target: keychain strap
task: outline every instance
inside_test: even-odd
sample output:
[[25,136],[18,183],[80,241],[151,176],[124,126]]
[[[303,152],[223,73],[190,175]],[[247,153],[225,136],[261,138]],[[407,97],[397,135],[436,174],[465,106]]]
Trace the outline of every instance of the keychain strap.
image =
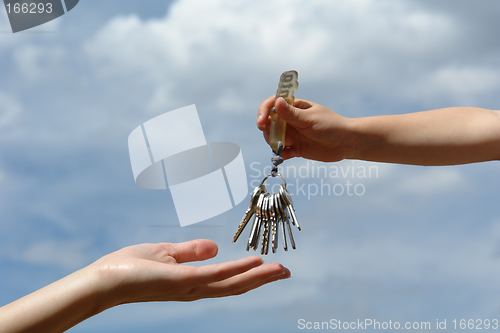
[[277,151],[274,151],[273,149],[273,155],[271,159],[271,160],[273,164],[271,174],[274,178],[275,177],[278,175],[278,165],[282,164],[284,160],[281,156],[282,150],[283,152],[284,146],[283,144],[280,140],[278,143],[278,147]]

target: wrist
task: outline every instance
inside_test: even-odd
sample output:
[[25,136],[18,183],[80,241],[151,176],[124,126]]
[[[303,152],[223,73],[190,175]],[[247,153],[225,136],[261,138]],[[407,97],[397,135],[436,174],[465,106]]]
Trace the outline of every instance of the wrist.
[[102,278],[99,273],[92,264],[66,277],[68,279],[68,283],[71,287],[73,296],[70,303],[68,304],[68,308],[74,307],[77,308],[82,320],[93,316],[113,306],[109,302],[107,298],[107,291],[104,287]]
[[363,155],[362,152],[364,149],[365,144],[363,139],[362,130],[362,118],[344,118],[344,126],[345,130],[344,132],[344,136],[342,140],[344,153],[344,159],[363,159]]
[[120,289],[120,287],[123,283],[122,279],[119,273],[116,271],[121,269],[120,268],[109,264],[105,261],[102,260],[107,257],[104,257],[85,268],[89,270],[91,276],[94,282],[92,286],[92,293],[94,296],[95,308],[96,314],[118,305],[126,303],[123,293]]

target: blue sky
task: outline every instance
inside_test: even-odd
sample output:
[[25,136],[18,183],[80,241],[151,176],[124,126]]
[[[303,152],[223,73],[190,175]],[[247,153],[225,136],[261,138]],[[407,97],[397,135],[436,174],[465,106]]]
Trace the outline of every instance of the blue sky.
[[[289,69],[298,69],[300,86],[295,96],[320,103],[347,117],[405,113],[451,106],[474,106],[500,110],[499,1],[404,1],[389,0],[331,1],[211,1],[191,0],[167,1],[81,0],[77,7],[63,17],[24,33],[11,34],[5,11],[0,9],[0,254],[0,304],[6,304],[64,276],[121,247],[144,242],[177,242],[206,237],[219,243],[219,255],[208,264],[245,257],[244,242],[230,243],[248,200],[228,212],[189,228],[180,228],[169,191],[144,190],[135,185],[128,156],[127,137],[134,128],[159,114],[196,103],[207,141],[236,142],[242,150],[250,182],[258,177],[256,169],[269,165],[271,152],[255,125],[256,110],[261,101],[275,92],[280,73]],[[499,168],[497,162],[451,167],[416,167],[354,161],[327,164],[295,159],[284,162],[289,183],[304,186],[292,194],[303,231],[294,233],[299,249],[267,256],[265,260],[281,262],[291,270],[293,277],[238,297],[183,303],[157,303],[119,306],[75,326],[70,332],[150,332],[299,331],[298,320],[315,321],[371,319],[403,322],[448,320],[448,329],[453,319],[500,319],[500,215],[498,211]],[[347,172],[336,177],[311,175],[323,166],[331,170],[378,170],[368,178]],[[326,184],[340,190],[348,181],[364,194],[326,194]]]

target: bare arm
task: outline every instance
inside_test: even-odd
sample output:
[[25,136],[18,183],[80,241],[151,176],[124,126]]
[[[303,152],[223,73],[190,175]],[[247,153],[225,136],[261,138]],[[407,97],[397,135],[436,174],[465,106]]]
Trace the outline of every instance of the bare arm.
[[19,332],[62,332],[82,321],[113,306],[126,303],[153,301],[189,301],[205,298],[221,297],[241,294],[270,282],[290,277],[290,272],[280,264],[274,263],[263,265],[262,259],[256,256],[244,258],[236,261],[199,267],[179,265],[186,262],[204,260],[214,257],[217,253],[217,245],[213,242],[206,239],[177,244],[164,243],[158,244],[144,244],[128,247],[108,255],[88,266],[50,285],[5,306],[0,308],[0,325],[2,333]]
[[467,107],[454,107],[452,108],[440,109],[401,115],[362,118],[354,120],[354,131],[358,141],[357,147],[352,153],[354,158],[373,161],[423,165],[449,165],[470,163],[494,160],[500,159],[500,115],[498,111]]
[[[297,156],[324,161],[338,161],[345,158],[394,163],[422,165],[449,165],[470,163],[500,159],[500,111],[496,111],[469,107],[457,107],[398,115],[369,117],[353,119],[344,117],[320,105],[305,100],[297,100],[294,107],[289,106],[283,101],[279,100],[276,104],[277,113],[288,122],[284,158]],[[264,135],[268,140],[269,122],[266,116],[273,100],[270,98],[263,102],[259,110],[257,126],[264,131]]]

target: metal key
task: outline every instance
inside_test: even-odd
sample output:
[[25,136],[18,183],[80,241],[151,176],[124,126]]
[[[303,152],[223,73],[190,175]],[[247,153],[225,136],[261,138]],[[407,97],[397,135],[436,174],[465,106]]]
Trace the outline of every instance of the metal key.
[[276,222],[275,218],[276,218],[274,206],[274,194],[271,194],[268,200],[268,209],[269,223],[268,221],[269,229],[269,237],[268,241],[266,245],[266,254],[268,254],[269,248],[270,246],[273,250],[273,254],[276,251],[274,247],[276,246],[276,240],[275,242],[276,234]]
[[260,217],[256,232],[256,237],[254,238],[253,245],[254,252],[258,249],[260,236],[262,230],[262,236],[264,239],[264,227],[266,220],[266,213],[268,197],[271,195],[268,193],[264,193],[263,195],[263,199],[260,206]]
[[283,224],[286,228],[288,232],[290,243],[290,244],[294,250],[295,248],[295,243],[292,231],[290,224],[290,217],[289,212],[283,199],[280,193],[278,193],[279,198],[278,202],[281,207],[283,222]]
[[293,249],[296,249],[292,231],[290,224],[290,219],[291,217],[289,213],[289,208],[288,210],[287,205],[284,200],[282,194],[281,190],[279,193],[279,204],[281,205],[283,213],[284,223],[285,224],[288,231],[289,236],[290,240],[290,243]]
[[283,246],[285,251],[288,251],[286,235],[285,230],[285,220],[286,216],[284,216],[284,212],[280,203],[279,193],[274,195],[275,203],[275,208],[277,215],[277,223],[282,225],[281,226],[281,230],[283,241]]
[[273,194],[271,199],[272,209],[270,209],[271,219],[272,242],[272,250],[275,254],[278,246],[277,238],[278,230],[278,222],[279,218],[276,205],[275,203],[276,201],[276,194]]
[[237,240],[255,212],[259,198],[261,194],[267,192],[265,185],[261,184],[255,188],[252,194],[250,201],[250,205],[247,210],[246,210],[244,215],[233,238],[233,242],[236,242]]
[[263,234],[261,248],[261,254],[268,254],[269,238],[269,230],[270,232],[269,224],[270,220],[269,211],[269,200],[271,196],[271,195],[268,194],[264,199],[263,205],[262,208],[262,216],[263,216],[261,224],[263,227]]
[[279,193],[291,217],[292,222],[299,230],[300,231],[301,229],[295,214],[295,210],[293,206],[293,201],[291,196],[286,188],[282,185],[280,185]]
[[247,245],[247,250],[248,252],[249,248],[254,247],[254,243],[259,236],[258,237],[258,232],[260,224],[261,212],[262,203],[265,196],[265,193],[261,193],[259,196],[256,207],[255,215],[253,224],[249,239]]

